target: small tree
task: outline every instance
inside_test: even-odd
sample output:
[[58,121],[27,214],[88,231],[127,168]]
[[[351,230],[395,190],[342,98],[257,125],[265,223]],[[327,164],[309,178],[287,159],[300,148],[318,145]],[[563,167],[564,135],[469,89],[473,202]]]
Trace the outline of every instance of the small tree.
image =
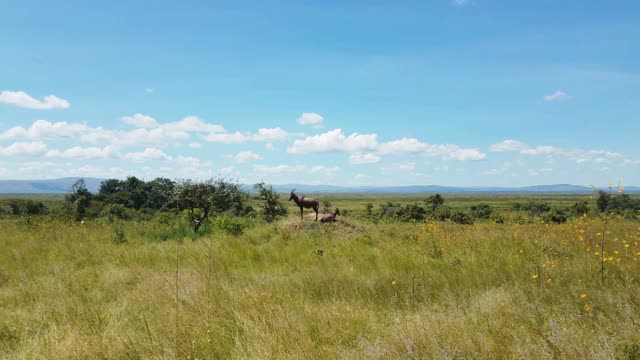
[[439,207],[444,204],[444,198],[439,194],[428,196],[425,200],[426,203],[431,206],[431,212],[433,213]]
[[600,190],[599,193],[598,197],[596,200],[596,204],[597,208],[600,212],[604,212],[608,210],[609,204],[611,200],[611,195],[608,193],[604,191]]
[[236,211],[244,208],[244,203],[247,196],[237,185],[223,180],[210,180],[199,183],[186,180],[178,184],[174,193],[173,200],[177,207],[181,210],[186,210],[188,214],[189,220],[193,227],[195,233],[197,233],[201,226],[213,215],[231,210]]
[[77,221],[82,221],[86,215],[87,211],[90,205],[93,195],[86,187],[85,180],[81,178],[76,181],[72,187],[72,193],[67,195],[65,198],[65,200],[73,205],[74,216]]
[[278,216],[282,216],[287,214],[287,210],[280,201],[278,192],[274,191],[271,185],[266,186],[263,181],[254,185],[254,187],[258,192],[257,198],[263,201],[262,211],[262,215],[266,222],[270,222],[274,221]]
[[492,209],[490,205],[486,204],[478,204],[480,205],[475,205],[470,208],[471,212],[471,216],[477,219],[489,219],[492,213]]
[[197,183],[190,180],[185,180],[178,185],[174,194],[174,201],[180,210],[187,210],[189,221],[193,227],[194,232],[198,232],[201,226],[208,220],[213,204],[213,199],[215,195],[216,189],[212,181]]

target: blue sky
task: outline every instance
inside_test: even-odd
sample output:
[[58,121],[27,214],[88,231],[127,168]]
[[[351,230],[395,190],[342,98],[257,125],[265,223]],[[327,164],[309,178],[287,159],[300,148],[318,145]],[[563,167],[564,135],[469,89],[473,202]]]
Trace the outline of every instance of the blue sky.
[[366,185],[403,185],[416,184],[516,186],[558,183],[605,185],[620,180],[629,185],[639,185],[640,151],[637,140],[640,129],[640,3],[632,1],[544,1],[436,0],[395,2],[384,1],[172,2],[10,2],[1,6],[0,25],[0,179],[36,179],[69,176],[203,178],[225,176],[248,182]]

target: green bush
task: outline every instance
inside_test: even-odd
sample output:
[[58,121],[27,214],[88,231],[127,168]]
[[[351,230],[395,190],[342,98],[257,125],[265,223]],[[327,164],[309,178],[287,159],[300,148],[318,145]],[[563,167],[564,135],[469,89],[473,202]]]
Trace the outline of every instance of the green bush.
[[280,195],[273,189],[271,185],[268,186],[263,182],[254,185],[254,189],[258,191],[257,198],[262,201],[262,217],[265,221],[269,222],[273,222],[277,218],[283,216],[287,214],[287,210],[280,200]]
[[566,222],[568,218],[568,214],[567,216],[568,211],[564,209],[555,207],[547,214],[542,218],[547,222],[550,222],[558,224]]
[[489,219],[492,213],[492,209],[490,205],[486,204],[478,204],[480,205],[471,206],[470,211],[471,209],[471,215],[473,218],[480,219]]
[[452,210],[448,207],[444,206],[440,206],[430,215],[434,220],[441,221],[445,221],[451,218],[452,214]]
[[471,216],[470,216],[464,212],[459,210],[455,210],[451,215],[450,219],[454,222],[460,224],[468,225],[473,224],[473,220]]
[[394,214],[394,218],[403,221],[421,221],[425,219],[426,215],[426,210],[422,207],[418,205],[414,204],[408,204],[396,210]]
[[242,222],[237,218],[232,218],[225,215],[215,218],[213,222],[215,227],[219,229],[225,233],[236,236],[243,234],[244,231],[247,226],[246,224]]

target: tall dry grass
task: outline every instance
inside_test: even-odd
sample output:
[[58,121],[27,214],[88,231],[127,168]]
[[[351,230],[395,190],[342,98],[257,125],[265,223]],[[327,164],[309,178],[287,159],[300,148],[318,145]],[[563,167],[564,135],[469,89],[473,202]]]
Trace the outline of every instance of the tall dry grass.
[[[373,224],[346,218],[335,224],[302,223],[294,217],[275,224],[256,223],[239,237],[216,232],[195,240],[188,238],[160,241],[149,235],[155,224],[132,222],[121,224],[125,238],[114,242],[114,225],[98,221],[73,225],[36,219],[29,221],[0,219],[0,357],[9,359],[130,358],[172,358],[209,359],[250,358],[385,359],[408,358],[632,358],[640,355],[638,323],[640,312],[640,235],[637,221],[612,220],[605,231],[599,219],[583,218],[564,224],[479,224],[468,226],[446,223],[405,224],[399,223]],[[605,257],[599,244],[604,231],[606,242]],[[600,271],[604,257],[604,281]]]

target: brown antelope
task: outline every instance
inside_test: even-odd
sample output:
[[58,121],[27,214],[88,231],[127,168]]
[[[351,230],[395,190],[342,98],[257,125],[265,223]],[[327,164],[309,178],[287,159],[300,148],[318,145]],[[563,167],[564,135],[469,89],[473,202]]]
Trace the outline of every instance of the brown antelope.
[[327,222],[333,222],[337,221],[336,216],[341,214],[340,213],[339,210],[340,209],[336,208],[333,213],[324,215],[324,216],[320,218],[320,222],[324,223]]
[[306,198],[303,196],[298,197],[295,193],[295,189],[292,189],[290,196],[289,201],[293,200],[300,209],[301,219],[303,219],[303,208],[312,208],[316,214],[315,221],[319,220],[318,219],[318,213],[319,205],[318,201],[312,198]]

